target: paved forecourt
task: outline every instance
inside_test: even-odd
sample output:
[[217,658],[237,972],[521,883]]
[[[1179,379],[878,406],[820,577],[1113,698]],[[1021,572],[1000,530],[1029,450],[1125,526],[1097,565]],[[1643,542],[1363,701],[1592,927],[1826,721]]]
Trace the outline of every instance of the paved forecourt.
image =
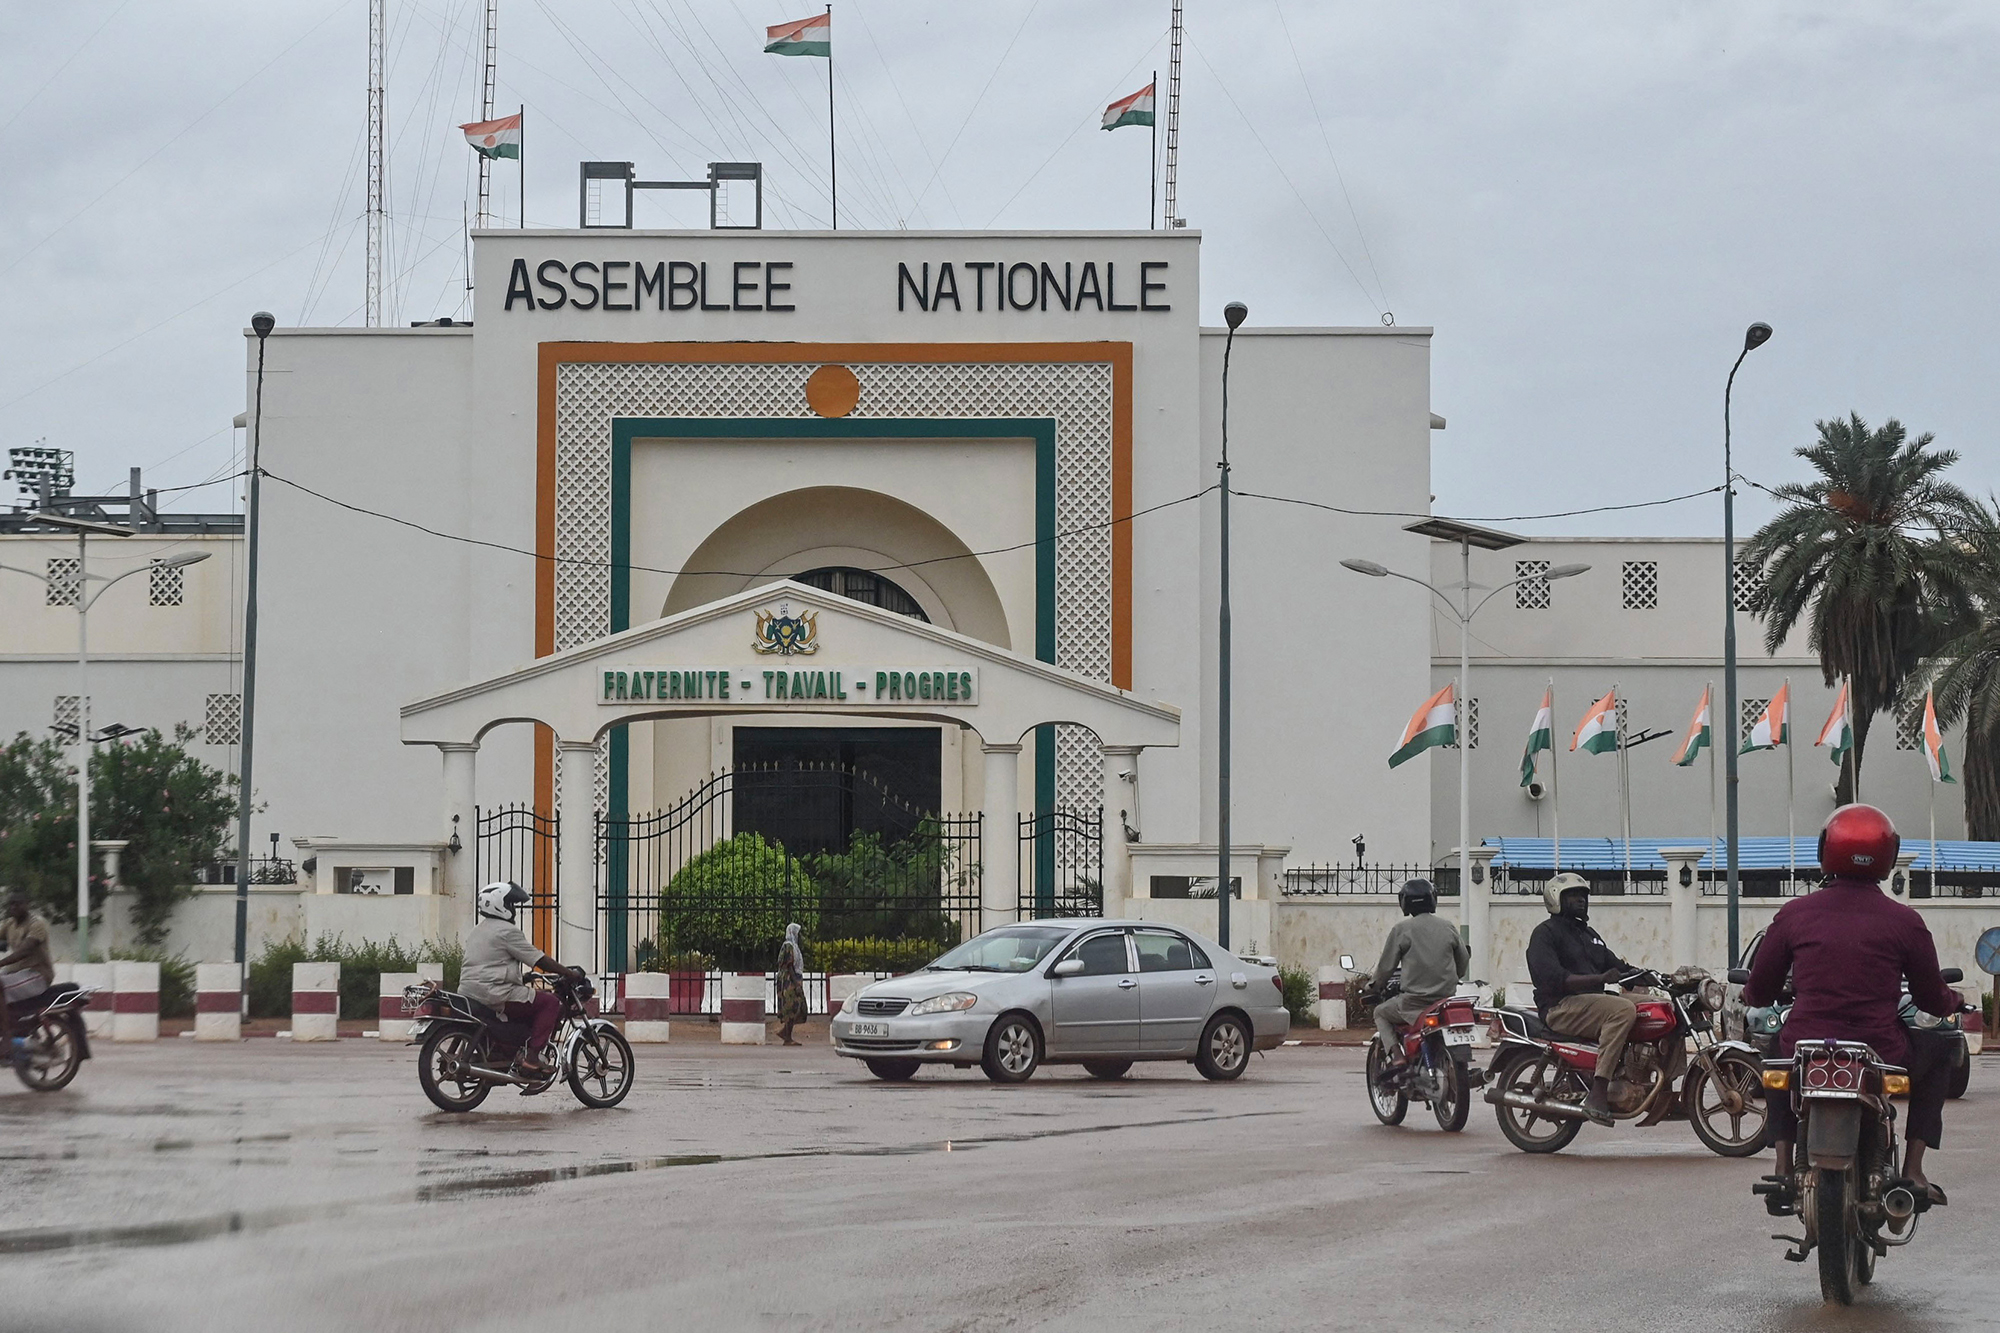
[[[12,1327],[97,1330],[537,1328],[549,1327],[867,1328],[1452,1326],[1723,1330],[1822,1327],[1814,1269],[1780,1261],[1777,1229],[1746,1191],[1758,1165],[1710,1156],[1683,1127],[1587,1132],[1564,1154],[1534,1159],[1509,1148],[1480,1105],[1464,1135],[1442,1136],[1419,1111],[1400,1130],[1379,1127],[1365,1110],[1355,1050],[1291,1047],[1258,1059],[1240,1083],[1206,1084],[1184,1065],[1154,1066],[1116,1084],[1050,1069],[1023,1087],[993,1087],[977,1074],[927,1073],[908,1085],[881,1084],[823,1047],[642,1047],[636,1091],[614,1112],[586,1112],[562,1088],[535,1100],[502,1091],[468,1117],[435,1114],[417,1088],[410,1049],[358,1041],[312,1046],[175,1042],[101,1048],[69,1093],[0,1092],[7,1216],[0,1228],[0,1271]],[[1946,1148],[1931,1160],[1953,1196],[1839,1328],[1980,1328],[1995,1289],[1987,1238],[2000,1233],[2000,1165],[1976,1146],[2000,1132],[2000,1058],[1978,1066],[1970,1095],[1948,1111]]]

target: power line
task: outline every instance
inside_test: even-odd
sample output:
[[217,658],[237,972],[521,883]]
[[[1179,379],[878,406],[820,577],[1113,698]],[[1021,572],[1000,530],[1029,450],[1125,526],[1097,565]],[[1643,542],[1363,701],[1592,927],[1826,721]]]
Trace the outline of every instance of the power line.
[[[1465,519],[1459,521],[1478,523],[1507,523],[1571,517],[1662,506],[1721,492],[1722,486],[1714,486],[1686,494],[1660,499],[1539,514],[1527,514]],[[1232,493],[1246,497],[1313,508],[1349,516],[1427,519],[1437,516],[1427,512],[1354,509],[1301,498],[1260,493],[1234,489]]]
[[1282,0],[1274,0],[1274,7],[1292,52],[1309,105],[1313,112],[1327,156],[1332,167],[1376,286],[1380,305],[1387,309],[1388,297],[1347,187],[1327,130],[1310,85],[1303,62],[1284,13]]
[[977,110],[1039,6],[1040,0],[1034,0],[977,97],[973,101],[958,129],[940,156],[929,180],[912,202],[912,210],[921,205],[922,200],[936,180],[943,167]]

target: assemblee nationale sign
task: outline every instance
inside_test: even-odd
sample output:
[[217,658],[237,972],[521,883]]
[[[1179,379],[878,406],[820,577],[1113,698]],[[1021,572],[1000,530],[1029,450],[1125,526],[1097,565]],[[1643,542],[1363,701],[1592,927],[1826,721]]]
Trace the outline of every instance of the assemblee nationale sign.
[[969,705],[977,703],[977,671],[971,670],[772,668],[760,666],[602,671],[599,704],[616,705],[649,702],[729,702],[739,704],[803,704],[828,705],[877,703]]

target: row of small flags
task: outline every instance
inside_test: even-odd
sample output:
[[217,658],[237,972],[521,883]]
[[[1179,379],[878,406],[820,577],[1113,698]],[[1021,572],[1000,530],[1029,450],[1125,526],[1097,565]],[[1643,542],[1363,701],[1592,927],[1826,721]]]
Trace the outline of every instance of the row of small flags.
[[[1432,747],[1456,745],[1458,736],[1455,684],[1448,684],[1422,704],[1408,722],[1388,763],[1392,768]],[[1598,754],[1620,749],[1615,687],[1590,706],[1573,734],[1570,751]],[[1778,690],[1744,738],[1739,753],[1769,750],[1792,743],[1789,681]],[[1813,746],[1829,748],[1832,762],[1842,764],[1853,743],[1848,687],[1843,681],[1829,717]],[[1546,690],[1532,723],[1521,765],[1521,786],[1534,780],[1536,753],[1553,750],[1553,689]],[[1955,783],[1931,694],[1927,690],[1922,717],[1922,739],[1927,761],[1934,782]],[[1692,765],[1701,750],[1712,746],[1711,689],[1707,687],[1672,762],[1683,767]]]

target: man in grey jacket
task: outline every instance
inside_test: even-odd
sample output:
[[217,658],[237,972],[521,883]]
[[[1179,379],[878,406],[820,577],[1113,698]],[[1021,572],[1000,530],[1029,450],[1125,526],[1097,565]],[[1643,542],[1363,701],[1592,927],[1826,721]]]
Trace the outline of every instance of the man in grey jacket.
[[1400,1029],[1415,1020],[1426,1007],[1452,994],[1469,967],[1469,952],[1457,929],[1436,915],[1436,893],[1430,882],[1418,878],[1403,884],[1398,897],[1406,918],[1391,929],[1379,962],[1370,978],[1370,987],[1378,992],[1393,971],[1401,967],[1401,993],[1377,1005],[1373,1014],[1384,1057],[1383,1072],[1387,1076],[1402,1071]]
[[536,1079],[547,1075],[550,1067],[540,1058],[560,1018],[560,1006],[555,996],[546,990],[537,991],[524,984],[524,973],[531,968],[583,977],[581,968],[565,968],[532,943],[515,922],[515,909],[530,902],[530,895],[518,884],[503,881],[488,884],[477,893],[478,919],[465,939],[458,991],[498,1013],[505,1020],[528,1024],[530,1032],[515,1061],[518,1071]]

